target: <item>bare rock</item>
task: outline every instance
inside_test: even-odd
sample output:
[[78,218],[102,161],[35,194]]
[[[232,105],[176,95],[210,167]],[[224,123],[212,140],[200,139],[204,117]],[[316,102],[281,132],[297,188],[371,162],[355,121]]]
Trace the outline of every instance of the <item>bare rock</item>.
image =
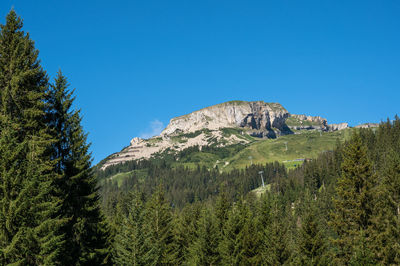
[[377,123],[367,123],[363,124],[355,126],[355,128],[374,128],[379,127],[379,124]]
[[339,123],[337,124],[329,124],[328,127],[330,131],[335,131],[342,130],[348,128],[349,128],[348,123]]

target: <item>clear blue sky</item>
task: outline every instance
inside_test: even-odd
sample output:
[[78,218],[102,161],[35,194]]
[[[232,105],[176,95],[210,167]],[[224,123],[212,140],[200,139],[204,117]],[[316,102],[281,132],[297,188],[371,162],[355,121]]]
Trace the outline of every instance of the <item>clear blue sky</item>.
[[211,105],[230,100],[261,100],[280,103],[291,113],[321,115],[331,123],[346,121],[353,125],[366,122],[378,122],[399,113],[400,83],[400,1],[320,1],[284,1],[187,0],[175,1],[155,0],[139,1],[62,1],[0,0],[1,24],[12,5],[25,22],[24,28],[36,42],[43,65],[52,78],[60,67],[76,91],[76,106],[82,109],[84,128],[88,131],[95,163],[128,144],[132,137],[150,134],[168,123],[171,118]]

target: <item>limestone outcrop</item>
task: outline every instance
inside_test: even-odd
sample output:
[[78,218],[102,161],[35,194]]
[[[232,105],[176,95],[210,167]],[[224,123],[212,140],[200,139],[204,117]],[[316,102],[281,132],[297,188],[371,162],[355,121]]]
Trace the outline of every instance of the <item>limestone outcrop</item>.
[[319,116],[312,116],[300,115],[292,114],[286,121],[287,126],[291,129],[294,130],[317,130],[328,131],[329,129],[326,119]]
[[190,133],[206,128],[210,130],[217,130],[222,128],[241,127],[252,130],[252,134],[261,135],[264,137],[274,137],[290,132],[289,128],[286,126],[285,121],[289,114],[287,110],[283,106],[278,103],[267,103],[260,101],[253,102],[235,101],[225,103],[212,106],[194,112],[190,114],[171,119],[170,123],[161,134],[161,136],[166,136],[175,134]]
[[355,128],[374,128],[379,127],[379,124],[375,123],[367,123],[363,124],[355,126]]
[[334,131],[341,130],[348,128],[349,128],[349,127],[348,123],[340,123],[336,124],[330,124],[328,127],[330,131]]

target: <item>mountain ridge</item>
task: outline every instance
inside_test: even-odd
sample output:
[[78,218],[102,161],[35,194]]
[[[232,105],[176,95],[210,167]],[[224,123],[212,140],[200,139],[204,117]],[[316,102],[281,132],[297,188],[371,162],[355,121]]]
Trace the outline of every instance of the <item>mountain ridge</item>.
[[[290,114],[280,103],[270,103],[262,101],[231,101],[203,108],[194,112],[173,118],[160,135],[152,137],[148,139],[143,139],[136,137],[131,140],[130,145],[119,152],[113,154],[102,161],[101,169],[103,170],[109,166],[132,160],[148,159],[156,154],[164,152],[177,152],[193,146],[199,146],[200,149],[205,146],[222,147],[236,144],[247,145],[260,139],[273,139],[285,135],[296,134],[300,134],[305,131],[314,130],[329,132],[341,130],[349,128],[348,123],[332,124],[328,124],[327,120],[319,116],[313,116]],[[371,124],[367,126],[372,126],[375,124]]]

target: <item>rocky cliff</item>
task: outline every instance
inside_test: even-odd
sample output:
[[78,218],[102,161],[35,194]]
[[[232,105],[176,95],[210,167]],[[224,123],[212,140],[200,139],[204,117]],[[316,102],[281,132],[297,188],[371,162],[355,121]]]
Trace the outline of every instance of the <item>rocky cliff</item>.
[[254,135],[262,137],[275,137],[283,134],[290,133],[290,129],[286,126],[285,121],[289,114],[287,110],[277,103],[267,103],[260,101],[255,102],[234,101],[216,105],[199,110],[187,115],[182,116],[172,119],[166,128],[161,134],[162,136],[169,135],[194,132],[206,128],[210,130],[217,130],[223,128],[240,127],[250,129]]

